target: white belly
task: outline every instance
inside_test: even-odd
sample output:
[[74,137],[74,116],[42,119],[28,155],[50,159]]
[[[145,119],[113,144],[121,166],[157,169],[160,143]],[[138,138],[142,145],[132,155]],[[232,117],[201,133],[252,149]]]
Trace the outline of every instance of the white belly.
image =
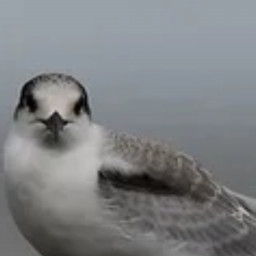
[[72,151],[72,153],[62,156],[45,153],[36,148],[26,147],[22,144],[11,151],[7,151],[5,157],[5,174],[8,199],[11,211],[16,222],[19,228],[26,238],[45,256],[83,256],[90,252],[90,255],[100,255],[99,248],[105,248],[106,251],[110,250],[110,244],[113,248],[116,240],[115,237],[120,235],[114,226],[109,224],[103,216],[98,200],[96,187],[97,177],[97,172],[100,163],[97,152],[91,147],[77,149]]
[[[52,191],[42,191],[39,193],[34,193],[21,187],[14,191],[9,191],[8,195],[10,207],[15,220],[20,230],[33,246],[44,256],[119,256],[146,255],[151,255],[147,248],[142,248],[134,243],[131,237],[127,236],[112,222],[107,217],[97,203],[97,193],[92,193],[78,185],[74,188],[67,187],[65,191],[61,191],[55,187]],[[161,254],[151,254],[155,256]]]
[[83,200],[79,200],[80,194],[73,192],[72,196],[66,196],[60,192],[55,192],[38,195],[32,195],[30,192],[29,199],[25,191],[19,192],[17,189],[16,193],[12,192],[8,193],[10,206],[15,220],[19,228],[24,235],[43,255],[50,256],[54,256],[58,255],[63,256],[77,256],[88,255],[84,253],[90,252],[90,255],[100,255],[98,249],[102,248],[110,250],[109,245],[113,244],[118,240],[114,239],[116,231],[113,226],[111,227],[107,225],[100,212],[94,210],[97,206],[88,204]]
[[52,154],[48,152],[44,152],[40,149],[15,142],[15,147],[9,147],[13,150],[6,151],[5,156],[5,171],[8,199],[11,211],[16,222],[20,230],[33,246],[45,256],[104,256],[161,255],[152,251],[149,253],[148,249],[134,241],[132,237],[127,236],[114,222],[109,220],[100,203],[97,192],[97,171],[100,166],[100,160],[96,151],[90,145],[76,150],[72,150],[72,153],[62,155]]

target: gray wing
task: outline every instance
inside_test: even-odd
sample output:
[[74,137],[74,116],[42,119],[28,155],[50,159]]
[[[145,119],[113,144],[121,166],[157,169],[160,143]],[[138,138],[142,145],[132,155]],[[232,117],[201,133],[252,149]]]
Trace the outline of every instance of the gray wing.
[[[133,164],[134,171],[125,171],[119,166],[103,166],[99,173],[99,192],[104,201],[104,205],[112,212],[122,229],[134,236],[146,234],[154,234],[160,242],[166,245],[180,245],[183,250],[200,255],[228,256],[233,255],[237,256],[256,255],[256,221],[254,212],[250,211],[246,208],[243,200],[239,199],[223,187],[214,183],[209,175],[193,160],[184,154],[181,161],[180,155],[164,146],[150,142],[138,141],[132,138],[128,141],[126,137],[127,152],[123,151],[121,157]],[[115,148],[115,153],[120,153],[120,149]],[[147,158],[149,153],[151,160]],[[152,163],[158,161],[158,165]],[[139,159],[144,159],[141,163]],[[156,157],[159,159],[151,159]]]
[[233,191],[229,190],[229,193],[233,195],[244,207],[245,208],[254,215],[256,215],[256,199],[254,198],[249,197],[238,193]]

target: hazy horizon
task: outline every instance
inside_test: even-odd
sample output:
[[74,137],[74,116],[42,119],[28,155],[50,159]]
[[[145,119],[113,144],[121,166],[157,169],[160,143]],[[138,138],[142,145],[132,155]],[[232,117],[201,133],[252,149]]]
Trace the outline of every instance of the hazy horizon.
[[[0,140],[1,146],[6,135],[21,86],[30,78],[42,72],[64,72],[74,76],[87,86],[89,92],[94,120],[117,130],[122,130],[142,136],[170,139],[180,148],[192,155],[213,172],[216,178],[223,183],[240,192],[255,196],[256,142],[256,71],[256,30],[255,1],[221,0],[210,1],[206,0],[162,0],[158,1],[148,0],[105,0],[66,1],[3,0],[0,12],[1,21],[0,26],[1,37],[0,42],[1,61],[0,112],[1,119]],[[2,256],[32,256],[36,254],[17,231],[7,210],[3,189],[2,175],[0,175],[0,217],[0,250]]]

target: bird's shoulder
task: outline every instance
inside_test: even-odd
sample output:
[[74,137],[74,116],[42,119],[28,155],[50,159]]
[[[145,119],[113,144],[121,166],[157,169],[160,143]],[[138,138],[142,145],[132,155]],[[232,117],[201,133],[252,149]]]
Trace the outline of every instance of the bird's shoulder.
[[151,192],[171,193],[178,195],[189,195],[198,200],[204,200],[212,196],[216,193],[218,186],[207,169],[203,168],[201,164],[192,157],[176,148],[170,141],[144,138],[139,137],[125,133],[120,133],[112,131],[107,131],[105,143],[105,155],[112,157],[104,159],[111,159],[113,164],[109,161],[104,161],[100,172],[103,179],[107,175],[109,180],[113,180],[117,184],[129,184],[135,188],[151,189]]

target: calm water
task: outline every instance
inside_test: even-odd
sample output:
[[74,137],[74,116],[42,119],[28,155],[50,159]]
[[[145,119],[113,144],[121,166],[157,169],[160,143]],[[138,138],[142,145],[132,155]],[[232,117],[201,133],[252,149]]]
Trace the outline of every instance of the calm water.
[[[255,154],[256,150],[256,60],[255,1],[226,0],[202,1],[179,0],[169,1],[132,0],[126,1],[109,0],[81,1],[53,1],[48,0],[39,3],[31,0],[11,0],[2,2],[0,30],[1,34],[0,47],[1,58],[0,63],[1,82],[0,89],[0,141],[3,142],[20,87],[28,79],[43,71],[62,71],[72,74],[88,87],[95,121],[119,130],[125,130],[140,136],[171,139],[179,148],[192,155],[213,172],[216,178],[223,183],[240,192],[256,196],[255,178],[256,162]],[[17,231],[6,208],[3,191],[2,176],[0,174],[0,250],[2,256],[36,256],[34,252]]]

